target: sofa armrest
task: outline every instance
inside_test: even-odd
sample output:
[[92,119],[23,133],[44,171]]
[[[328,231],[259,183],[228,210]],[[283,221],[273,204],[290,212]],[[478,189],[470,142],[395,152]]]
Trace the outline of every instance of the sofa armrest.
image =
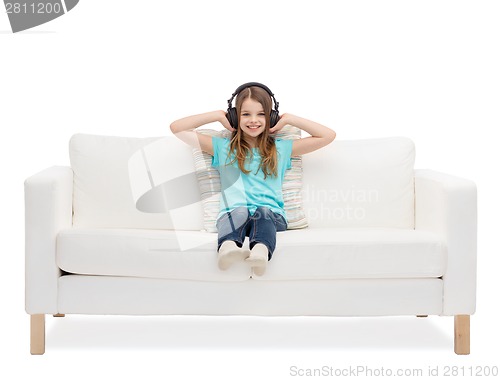
[[470,315],[475,312],[476,302],[477,235],[477,193],[475,183],[469,180],[430,170],[415,170],[415,229],[432,231],[442,236],[447,246],[448,259],[446,272],[443,278],[444,285],[443,304],[443,315]]
[[28,314],[57,314],[57,287],[58,279],[61,273],[56,263],[56,238],[59,230],[72,227],[73,170],[69,167],[55,166],[44,170],[26,179],[24,183],[25,199],[25,309]]

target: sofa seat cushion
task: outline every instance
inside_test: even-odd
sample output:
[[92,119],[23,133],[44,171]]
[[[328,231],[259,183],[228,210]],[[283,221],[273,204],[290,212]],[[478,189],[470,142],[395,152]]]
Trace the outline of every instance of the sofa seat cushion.
[[262,280],[339,279],[394,278],[437,278],[445,274],[447,259],[447,251],[445,243],[439,236],[431,232],[409,229],[387,228],[336,229],[328,228],[310,228],[302,230],[292,230],[278,233],[277,247],[264,276],[254,278]]
[[[344,279],[359,278],[436,278],[445,274],[447,257],[445,244],[438,236],[430,232],[406,229],[375,228],[355,229],[308,228],[310,229],[284,231],[277,234],[277,247],[264,276],[254,278],[260,280]],[[226,271],[219,271],[216,261],[217,233],[186,231],[125,229],[82,229],[74,228],[61,231],[57,238],[57,264],[64,271],[77,274],[122,276],[209,281],[242,281],[250,279],[251,271],[244,263],[238,263]],[[248,247],[248,237],[244,243]]]
[[235,265],[224,272],[218,269],[216,256],[217,242],[217,234],[195,231],[149,230],[141,229],[97,229],[73,228],[60,231],[57,237],[57,265],[66,272],[78,274],[154,278],[175,279],[209,281],[237,281],[248,280],[251,274],[249,268],[243,263]]

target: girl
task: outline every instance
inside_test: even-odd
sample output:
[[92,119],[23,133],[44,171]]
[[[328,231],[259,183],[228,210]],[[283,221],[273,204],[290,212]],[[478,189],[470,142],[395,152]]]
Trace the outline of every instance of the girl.
[[[212,155],[212,166],[217,167],[221,180],[221,195],[220,210],[216,224],[218,232],[218,266],[223,271],[238,261],[246,261],[252,268],[254,275],[262,276],[276,246],[276,231],[286,231],[287,221],[282,194],[282,184],[286,169],[291,168],[291,156],[299,156],[316,150],[332,142],[337,135],[334,131],[318,123],[290,114],[278,115],[278,104],[269,88],[259,83],[251,82],[239,87],[228,102],[229,106],[227,113],[221,110],[190,116],[173,122],[170,127],[175,136],[188,144]],[[219,122],[232,133],[231,139],[209,136],[198,133],[193,129],[212,122]],[[287,140],[275,139],[274,135],[288,123],[305,131],[312,136],[296,140]],[[245,236],[249,237],[249,250],[242,248]],[[236,107],[231,109],[231,102],[236,95]],[[274,98],[275,110],[271,109]]]

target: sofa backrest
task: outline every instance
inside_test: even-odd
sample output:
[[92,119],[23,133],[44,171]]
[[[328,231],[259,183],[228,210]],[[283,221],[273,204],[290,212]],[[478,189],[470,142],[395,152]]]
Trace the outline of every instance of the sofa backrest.
[[303,199],[305,213],[310,227],[349,227],[414,228],[414,172],[415,148],[412,140],[404,137],[385,138],[345,141],[336,141],[321,149],[303,156]]
[[[74,227],[101,228],[125,228],[203,230],[200,196],[194,170],[194,163],[191,148],[175,137],[136,138],[77,134],[70,139],[70,161],[74,174],[74,183],[73,206],[74,210],[73,223]],[[166,213],[165,208],[171,210]]]
[[[166,137],[136,138],[75,134],[70,141],[70,162],[74,172],[73,223],[75,227],[100,228],[128,228],[194,230],[203,230],[203,214],[191,147],[173,136]],[[315,152],[303,156],[303,205],[310,227],[383,227],[414,228],[414,197],[413,170],[415,151],[413,141],[403,137],[388,138],[346,141],[337,141]]]

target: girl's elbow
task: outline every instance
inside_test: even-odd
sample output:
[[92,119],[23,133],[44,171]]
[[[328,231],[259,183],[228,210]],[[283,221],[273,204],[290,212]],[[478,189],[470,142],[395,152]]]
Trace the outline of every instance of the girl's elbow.
[[332,130],[330,134],[328,139],[330,144],[332,142],[335,140],[336,136],[336,132]]

